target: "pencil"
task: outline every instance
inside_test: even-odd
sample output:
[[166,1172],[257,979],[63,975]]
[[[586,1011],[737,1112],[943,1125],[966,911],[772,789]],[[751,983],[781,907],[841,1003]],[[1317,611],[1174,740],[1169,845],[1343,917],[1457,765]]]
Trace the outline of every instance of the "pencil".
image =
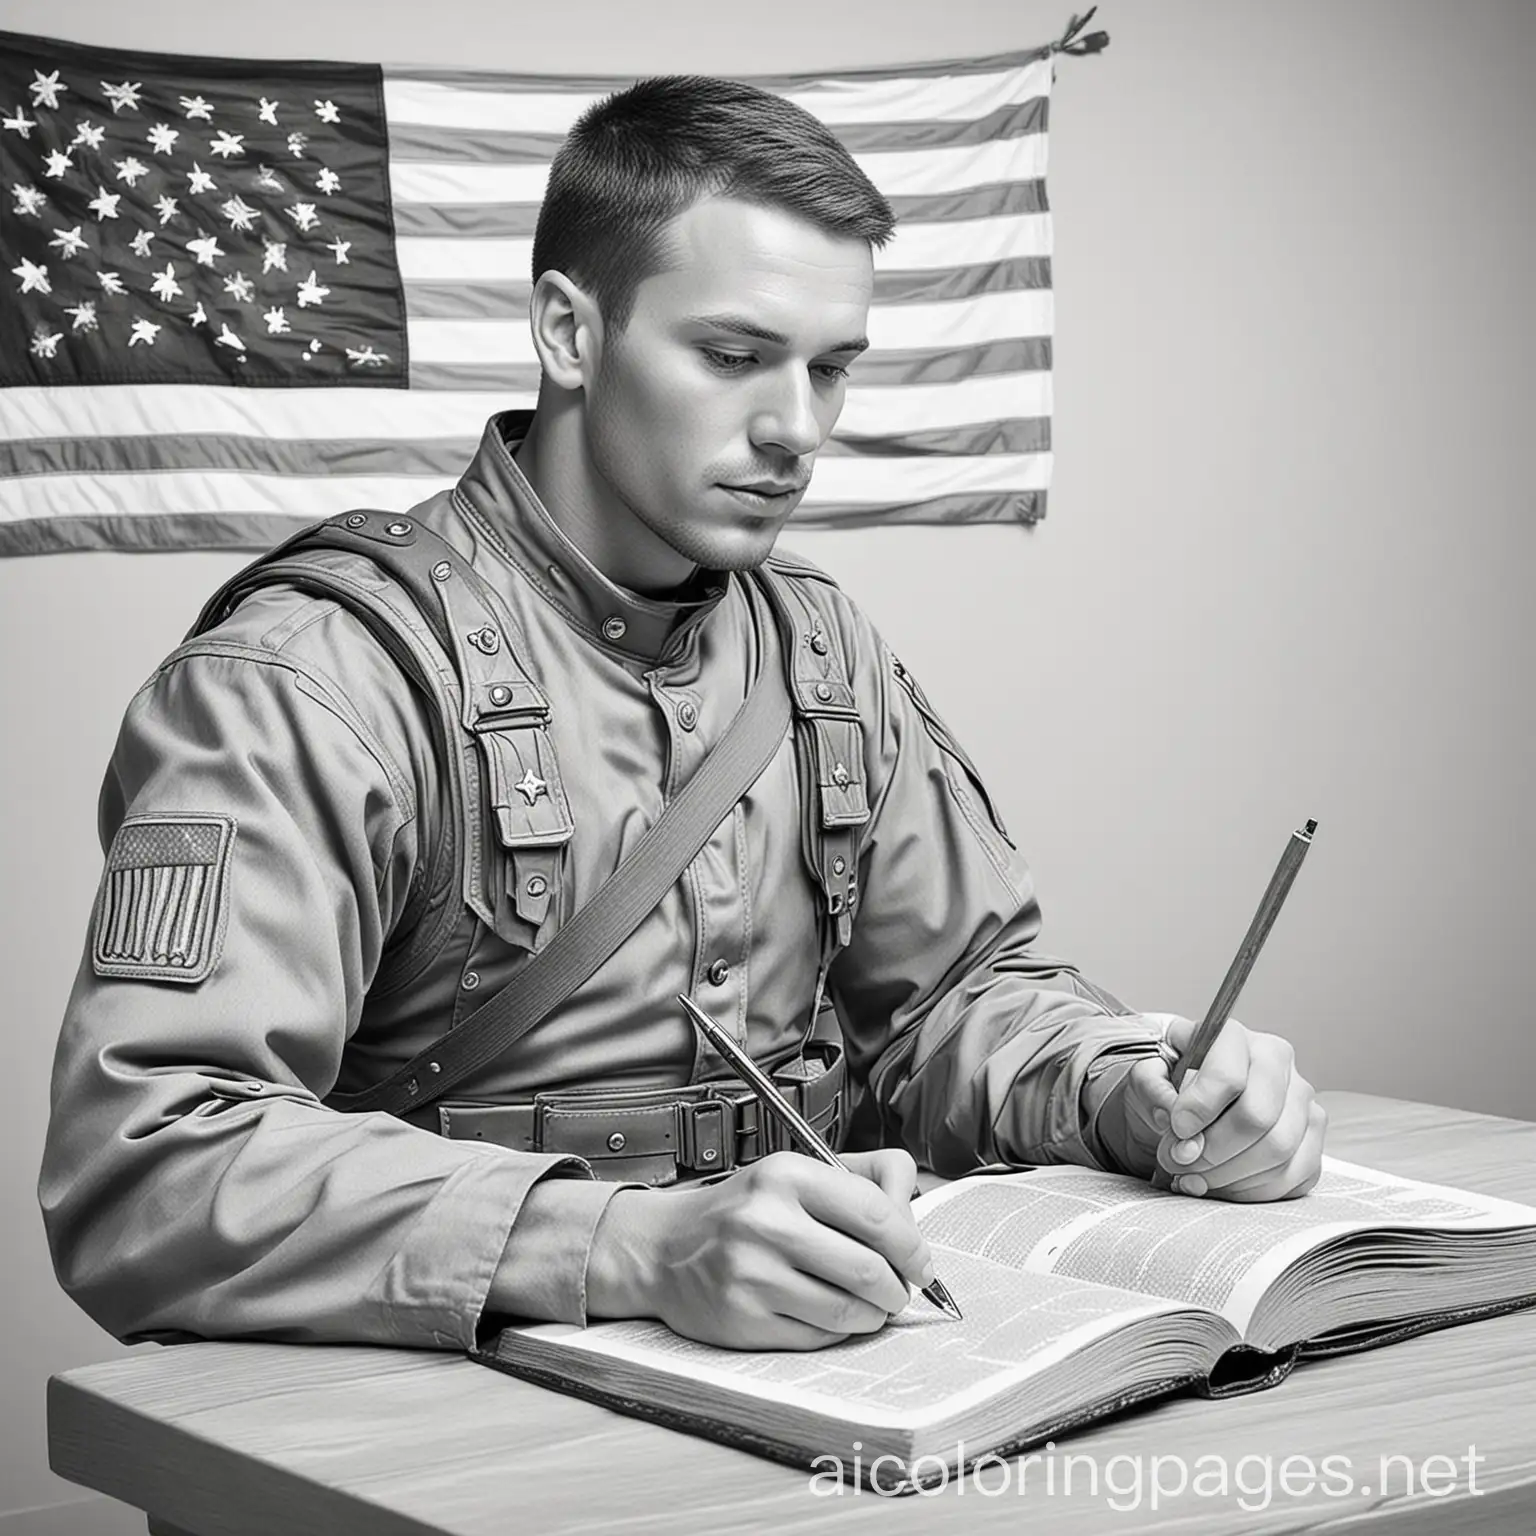
[[[1297,872],[1311,844],[1318,822],[1310,818],[1301,829],[1293,831],[1245,936],[1207,1012],[1186,1047],[1170,1065],[1170,1079],[1177,1090],[1188,1077],[1199,1069],[1229,1017],[1285,900]],[[1151,1181],[1156,1189],[1171,1190],[1173,1176],[1158,1164]]]
[[1310,846],[1317,824],[1316,819],[1309,819],[1303,828],[1292,833],[1246,934],[1207,1012],[1190,1041],[1171,1068],[1170,1075],[1176,1089],[1180,1087],[1187,1076],[1199,1068],[1230,1015],[1285,900],[1297,872]]
[[[772,1114],[802,1145],[804,1151],[829,1166],[847,1168],[837,1154],[787,1100],[772,1081],[726,1032],[685,995],[679,995],[677,999],[704,1038],[752,1090],[765,1110]],[[936,1278],[921,1289],[922,1295],[936,1307],[958,1319],[963,1315],[940,1280]]]

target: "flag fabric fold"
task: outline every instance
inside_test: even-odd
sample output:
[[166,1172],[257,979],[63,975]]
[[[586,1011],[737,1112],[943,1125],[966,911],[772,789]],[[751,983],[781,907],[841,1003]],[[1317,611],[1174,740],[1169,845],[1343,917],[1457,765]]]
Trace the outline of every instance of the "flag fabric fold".
[[[230,60],[128,52],[0,32],[0,555],[103,549],[263,549],[305,523],[356,506],[402,509],[456,479],[493,411],[535,403],[539,372],[527,325],[532,237],[551,157],[580,112],[630,79],[386,68],[374,65]],[[804,105],[836,133],[896,210],[897,234],[877,256],[869,351],[852,366],[844,411],[794,521],[802,527],[1035,520],[1044,514],[1051,469],[1052,225],[1045,187],[1049,99],[1058,44],[981,59],[753,80]]]

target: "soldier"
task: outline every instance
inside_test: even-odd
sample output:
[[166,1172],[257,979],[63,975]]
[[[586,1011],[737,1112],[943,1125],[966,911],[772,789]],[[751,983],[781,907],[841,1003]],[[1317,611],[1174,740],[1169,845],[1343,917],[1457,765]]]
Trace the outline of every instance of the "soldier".
[[[933,1271],[908,1206],[916,1161],[950,1176],[986,1163],[1077,1162],[1148,1176],[1161,1164],[1190,1193],[1259,1201],[1302,1194],[1318,1177],[1325,1118],[1284,1041],[1230,1022],[1201,1071],[1175,1097],[1165,1055],[1193,1026],[1133,1011],[1034,944],[1041,922],[1029,872],[969,760],[863,613],[813,565],[773,551],[837,419],[872,299],[872,253],[892,232],[891,210],[827,129],[794,105],[741,84],[665,77],[616,94],[583,115],[554,162],[534,244],[531,325],[543,376],[535,411],[496,415],[458,485],[400,516],[359,511],[276,553],[230,584],[130,703],[101,794],[104,877],[58,1050],[40,1196],[60,1283],[122,1340],[222,1336],[467,1348],[502,1318],[659,1317],[682,1334],[730,1346],[808,1348],[881,1327]],[[507,1050],[444,1073],[501,989],[528,977],[720,744],[751,692],[783,678],[793,696],[793,728],[624,938]],[[850,1146],[848,1172],[784,1150],[675,1004],[686,991],[788,1086],[821,1130]]]

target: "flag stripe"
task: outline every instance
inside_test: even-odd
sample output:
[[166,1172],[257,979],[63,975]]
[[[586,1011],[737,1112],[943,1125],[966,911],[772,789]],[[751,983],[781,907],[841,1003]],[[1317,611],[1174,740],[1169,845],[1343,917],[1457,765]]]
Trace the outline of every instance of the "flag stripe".
[[[392,205],[396,232],[399,237],[531,238],[535,231],[539,208],[538,203],[467,203],[440,207],[432,203],[396,202]],[[921,196],[887,198],[902,233],[914,225],[973,219],[1008,214],[1048,212],[1044,178],[1002,182]],[[889,247],[878,256],[886,259]]]
[[982,522],[1036,522],[1044,515],[1047,493],[1041,489],[986,494],[951,494],[872,506],[865,504],[830,504],[818,507],[803,517],[797,514],[796,524],[808,528],[847,529],[903,524],[930,524]]
[[[1051,257],[1033,256],[931,271],[875,272],[875,303],[944,301],[1019,288],[1051,288]],[[462,283],[419,281],[405,284],[406,310],[411,319],[516,319],[526,324],[532,283],[518,279],[503,281],[488,280]]]
[[[323,518],[354,507],[406,508],[420,497],[450,487],[455,476],[412,478],[386,475],[305,477],[292,475],[190,471],[143,474],[124,472],[110,476],[61,474],[12,480],[0,509],[0,524],[49,515],[68,518],[114,514],[131,519],[140,506],[173,513],[215,512]],[[864,505],[971,490],[1044,489],[1049,470],[1050,453],[936,457],[831,456],[821,462],[802,506],[809,510],[822,503]]]
[[[1051,333],[1054,297],[1050,289],[1017,289],[937,303],[873,306],[866,327],[871,349],[852,364],[854,378],[862,383],[865,365],[883,353],[906,353],[919,349],[974,347],[999,338],[1013,339],[1046,337]],[[479,363],[485,366],[507,364],[537,367],[537,357],[527,319],[413,319],[407,326],[409,352],[413,365],[428,363]]]
[[202,905],[203,890],[208,867],[198,864],[192,868],[179,931],[176,938],[173,952],[183,958],[186,963],[191,964],[197,957],[192,951],[192,936],[197,926]]
[[[876,254],[876,271],[916,272],[1051,254],[1050,215],[1004,215],[899,228],[889,245]],[[397,240],[400,272],[407,286],[422,281],[508,281],[531,274],[532,238],[409,237]]]
[[[1015,336],[950,348],[909,348],[867,353],[854,364],[854,376],[862,389],[959,382],[966,378],[1049,369],[1052,345],[1048,337]],[[412,387],[425,390],[494,391],[501,389],[521,393],[536,393],[540,380],[540,367],[531,354],[523,360],[495,360],[490,344],[478,353],[468,339],[451,342],[435,332],[432,343],[414,352],[409,374]],[[526,339],[526,322],[517,322],[519,339]],[[487,322],[510,326],[515,322]]]
[[388,440],[287,439],[222,433],[184,434],[40,439],[0,444],[0,476],[148,474],[165,471],[203,470],[302,476],[417,475],[454,479],[479,444],[476,436],[407,442]]
[[[253,392],[229,387],[123,385],[0,391],[0,436],[22,440],[108,435],[165,435],[222,433],[304,439],[373,440],[383,436],[424,440],[478,436],[486,418],[498,409],[531,408],[535,397],[500,391],[481,393],[346,390]],[[1051,374],[1035,371],[893,390],[849,388],[834,438],[872,436],[989,422],[1013,416],[1051,415]]]
[[[889,70],[850,71],[808,82],[806,76],[749,77],[753,83],[786,96],[836,129],[862,123],[968,120],[1016,100],[1049,95],[1053,62],[1032,52]],[[498,127],[511,120],[538,132],[559,136],[569,131],[582,111],[625,82],[609,77],[524,76],[410,68],[385,70],[383,87],[386,115],[391,123],[463,128]]]
[[[891,100],[929,98],[928,92],[945,90],[950,76],[978,90],[1001,89],[1002,76],[1028,73],[1027,78],[1050,80],[1054,50],[1047,46],[981,56],[887,66],[848,68],[811,76],[805,73],[741,76],[762,89],[792,96],[809,110],[823,114],[822,92],[852,105],[880,103],[880,116],[901,115],[888,104]],[[386,72],[386,82],[408,80],[464,91],[602,95],[636,77],[516,74],[461,68],[391,67]],[[939,115],[927,104],[919,115]],[[957,110],[963,110],[964,95],[956,94]]]
[[[444,480],[455,479],[479,443],[476,436],[407,442],[388,440],[290,439],[220,433],[38,439],[0,445],[0,476],[147,474],[187,470],[303,476],[418,475]],[[833,438],[821,451],[821,457],[894,457],[904,455],[979,455],[993,452],[1034,453],[1050,448],[1049,417],[1013,418],[961,427],[858,439]]]
[[[980,144],[906,151],[870,152],[853,156],[857,163],[880,188],[898,196],[929,195],[1011,179],[1037,179],[1045,175],[1048,137],[1034,132],[1022,137],[988,141]],[[549,170],[548,162],[525,163],[517,162],[403,161],[391,158],[389,173],[391,196],[396,202],[447,205],[470,203],[537,202],[544,196]]]
[[[519,120],[515,109],[498,118],[487,118],[473,125],[446,126],[412,123],[390,116],[390,155],[399,163],[473,164],[489,160],[513,164],[548,165],[559,147],[565,133],[533,131],[525,127],[509,128],[505,124]],[[978,118],[847,124],[836,129],[837,138],[854,155],[932,148],[971,146],[1047,131],[1049,101],[1045,96],[1009,102]]]

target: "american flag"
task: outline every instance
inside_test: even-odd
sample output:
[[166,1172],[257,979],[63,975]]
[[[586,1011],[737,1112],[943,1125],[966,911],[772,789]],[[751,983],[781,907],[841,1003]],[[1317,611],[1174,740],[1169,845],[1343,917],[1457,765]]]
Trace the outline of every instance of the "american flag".
[[[403,509],[458,477],[493,411],[534,404],[539,373],[527,326],[532,236],[552,154],[582,109],[630,80],[167,56],[0,33],[0,555],[71,549],[265,548],[303,524],[356,506]],[[898,233],[877,258],[870,350],[853,366],[843,414],[795,519],[804,526],[1030,520],[1043,516],[1051,467],[1051,224],[1045,190],[1047,110],[1058,43],[1007,55],[889,70],[754,79],[826,121],[894,206]]]

